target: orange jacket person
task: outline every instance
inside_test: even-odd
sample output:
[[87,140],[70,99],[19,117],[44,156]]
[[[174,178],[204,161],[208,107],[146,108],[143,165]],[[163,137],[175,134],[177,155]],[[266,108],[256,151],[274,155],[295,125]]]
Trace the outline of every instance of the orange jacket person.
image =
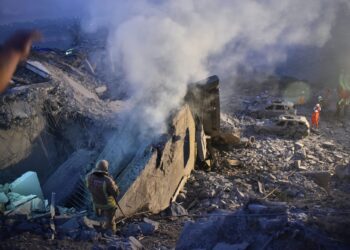
[[320,114],[321,108],[320,104],[316,104],[316,105],[313,110],[312,117],[311,116],[312,127],[316,127],[318,129]]

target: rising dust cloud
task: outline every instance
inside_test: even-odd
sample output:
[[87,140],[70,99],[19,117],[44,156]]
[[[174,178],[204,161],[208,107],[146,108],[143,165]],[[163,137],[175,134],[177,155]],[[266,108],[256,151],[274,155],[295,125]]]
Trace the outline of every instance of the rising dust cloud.
[[254,1],[213,1],[207,0],[199,1],[189,0],[167,1],[134,1],[130,2],[110,0],[103,3],[99,1],[92,1],[89,6],[90,17],[86,19],[85,28],[89,30],[93,30],[99,27],[107,27],[109,31],[108,44],[107,48],[111,65],[115,72],[123,72],[124,81],[132,97],[133,111],[146,134],[159,134],[166,130],[165,121],[170,111],[178,106],[186,92],[186,85],[190,82],[197,81],[213,74],[217,74],[221,77],[235,76],[239,68],[243,66],[246,70],[261,69],[267,72],[273,72],[277,64],[286,60],[288,49],[299,46],[310,46],[321,47],[329,40],[332,27],[338,9],[343,1],[311,0],[312,1],[294,0],[282,1],[276,0]]
[[[178,107],[186,91],[187,84],[203,79],[215,73],[221,78],[234,78],[242,68],[247,72],[259,71],[272,74],[277,66],[287,60],[289,51],[299,47],[322,48],[331,38],[332,30],[340,9],[350,7],[350,2],[346,0],[286,0],[282,1],[278,0],[200,0],[178,0],[174,1],[152,0],[136,0],[132,1],[116,0],[96,0],[78,1],[73,4],[69,1],[53,1],[56,5],[45,1],[34,2],[19,0],[4,0],[1,6],[1,13],[9,18],[14,15],[25,20],[40,16],[47,18],[49,16],[56,17],[60,14],[80,17],[84,31],[95,31],[100,28],[108,29],[108,37],[106,47],[110,69],[114,74],[123,75],[122,81],[115,84],[122,85],[131,97],[129,103],[131,107],[123,117],[125,126],[116,137],[117,144],[125,148],[120,151],[127,152],[139,142],[152,138],[166,131],[166,121],[170,112]],[[132,137],[138,137],[134,142],[125,142]],[[20,10],[15,6],[22,6]]]

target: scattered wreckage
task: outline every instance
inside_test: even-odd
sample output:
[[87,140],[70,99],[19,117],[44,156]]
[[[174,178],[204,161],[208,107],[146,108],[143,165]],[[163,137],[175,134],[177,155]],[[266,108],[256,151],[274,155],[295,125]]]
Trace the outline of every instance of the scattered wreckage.
[[290,115],[281,115],[278,119],[274,119],[261,121],[258,121],[254,127],[255,131],[258,133],[264,133],[277,134],[275,135],[290,137],[298,139],[303,138],[309,135],[310,131],[310,127],[309,123],[306,118],[307,117],[302,116]]

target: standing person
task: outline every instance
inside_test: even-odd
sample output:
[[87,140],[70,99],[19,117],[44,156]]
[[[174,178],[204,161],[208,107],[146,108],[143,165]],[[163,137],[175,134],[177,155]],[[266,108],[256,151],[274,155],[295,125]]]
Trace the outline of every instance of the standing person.
[[0,94],[6,89],[9,84],[12,77],[17,67],[18,63],[26,59],[29,55],[31,47],[33,41],[37,41],[41,38],[41,34],[37,31],[18,31],[4,43],[4,45],[0,47]]
[[87,175],[87,186],[92,196],[94,208],[96,215],[99,216],[103,215],[107,219],[105,226],[106,229],[111,230],[115,235],[116,229],[116,225],[115,218],[117,206],[117,197],[119,193],[119,189],[118,187],[112,178],[108,173],[108,167],[109,163],[105,160],[102,160],[97,163],[95,168],[91,173]]
[[306,101],[305,100],[305,91],[302,91],[301,94],[298,99],[298,105],[304,105]]
[[317,104],[316,105],[313,110],[312,117],[311,116],[312,127],[314,127],[318,129],[319,123],[320,113],[321,109],[321,105],[319,103]]

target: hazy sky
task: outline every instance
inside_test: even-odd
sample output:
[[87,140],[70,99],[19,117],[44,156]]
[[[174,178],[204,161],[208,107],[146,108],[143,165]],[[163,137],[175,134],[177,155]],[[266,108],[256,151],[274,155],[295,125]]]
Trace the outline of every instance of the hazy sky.
[[86,4],[91,0],[0,0],[0,24],[5,24],[13,22],[29,21],[35,19],[58,18],[62,18],[79,16],[83,16],[86,12]]

